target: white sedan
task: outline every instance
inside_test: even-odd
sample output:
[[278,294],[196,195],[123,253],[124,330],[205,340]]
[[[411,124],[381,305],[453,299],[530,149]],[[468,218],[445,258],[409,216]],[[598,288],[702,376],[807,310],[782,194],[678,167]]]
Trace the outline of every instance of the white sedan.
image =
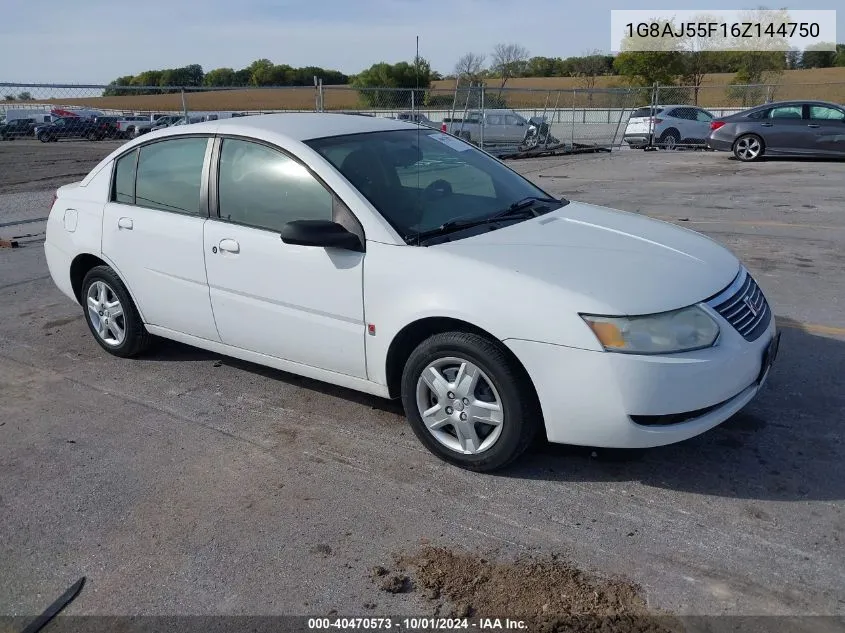
[[731,252],[700,234],[630,213],[555,198],[487,154],[450,135],[402,121],[337,114],[280,114],[231,119],[163,129],[125,144],[100,162],[82,181],[59,188],[49,217],[45,250],[51,276],[62,292],[81,305],[94,339],[109,353],[126,358],[143,353],[157,336],[387,398],[400,398],[416,436],[436,455],[462,467],[482,471],[499,469],[518,457],[540,431],[552,442],[604,447],[650,447],[684,440],[710,429],[736,413],[757,394],[776,355],[779,337],[771,309],[757,284]]

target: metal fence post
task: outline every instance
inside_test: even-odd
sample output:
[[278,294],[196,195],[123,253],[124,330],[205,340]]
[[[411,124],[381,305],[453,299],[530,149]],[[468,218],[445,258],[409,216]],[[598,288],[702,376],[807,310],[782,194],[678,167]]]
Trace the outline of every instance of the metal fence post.
[[659,83],[655,82],[653,85],[652,93],[650,101],[649,116],[649,138],[647,147],[650,147],[654,145],[653,141],[654,121],[655,111],[659,97]]
[[323,81],[320,77],[318,88],[318,95],[319,111],[324,113],[324,100]]
[[484,147],[484,138],[485,122],[486,118],[485,113],[485,83],[481,82],[479,89],[480,89],[480,109],[481,113],[480,134],[480,147],[483,151]]
[[184,88],[180,88],[181,94],[181,98],[183,113],[184,116],[187,123],[188,115],[188,110],[187,105]]
[[[623,103],[622,107],[618,114],[618,118],[616,128],[614,132],[613,140],[611,142],[611,148],[616,144],[616,140],[618,136],[619,128],[621,127],[621,123],[625,113],[626,107],[625,103]],[[622,147],[622,142],[620,140],[619,147]]]
[[570,146],[574,148],[575,117],[576,97],[577,91],[573,88],[572,95],[573,99],[572,100],[571,119],[570,142]]

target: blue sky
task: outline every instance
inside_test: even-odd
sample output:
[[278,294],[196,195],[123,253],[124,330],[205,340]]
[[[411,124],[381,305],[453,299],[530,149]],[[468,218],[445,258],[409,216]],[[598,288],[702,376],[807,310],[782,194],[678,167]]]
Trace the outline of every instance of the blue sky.
[[[638,2],[615,0],[342,0],[194,0],[181,4],[173,0],[75,0],[3,0],[0,15],[0,82],[106,83],[117,76],[151,69],[199,63],[207,70],[221,66],[240,68],[261,57],[295,66],[316,65],[353,73],[379,61],[412,60],[416,36],[420,35],[420,52],[440,72],[449,72],[464,52],[488,53],[499,42],[516,42],[526,47],[532,55],[568,56],[609,47],[610,9],[647,9],[702,10],[779,7],[780,3],[689,0]],[[793,9],[841,9],[837,16],[838,39],[845,42],[845,8],[840,0],[815,0],[811,6],[797,1],[787,6]]]

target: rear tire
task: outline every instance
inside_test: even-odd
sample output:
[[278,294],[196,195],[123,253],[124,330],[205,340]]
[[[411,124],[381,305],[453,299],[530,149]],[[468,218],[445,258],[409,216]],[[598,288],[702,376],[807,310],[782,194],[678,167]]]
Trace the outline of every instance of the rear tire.
[[424,341],[412,352],[405,365],[401,381],[402,402],[411,427],[418,439],[433,453],[445,461],[468,470],[488,472],[503,468],[520,456],[532,442],[542,423],[542,417],[533,387],[522,369],[512,359],[502,344],[474,333],[448,332],[434,335]]
[[666,131],[659,137],[658,143],[662,149],[673,150],[677,148],[677,146],[681,139],[680,134],[676,129],[672,128]]
[[110,354],[124,358],[134,357],[147,350],[154,339],[146,329],[136,307],[123,282],[109,266],[102,265],[92,268],[86,275],[82,284],[80,298],[86,321],[92,334],[99,345]]
[[743,162],[750,162],[755,161],[762,157],[765,151],[765,147],[763,139],[755,134],[745,134],[736,139],[733,145],[732,150],[736,158]]

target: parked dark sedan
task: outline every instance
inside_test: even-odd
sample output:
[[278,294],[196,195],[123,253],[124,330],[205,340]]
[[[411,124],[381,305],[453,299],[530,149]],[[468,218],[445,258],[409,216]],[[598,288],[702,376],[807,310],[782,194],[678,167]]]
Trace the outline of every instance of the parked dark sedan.
[[90,140],[99,140],[101,137],[101,132],[98,126],[93,120],[80,117],[63,117],[56,119],[50,123],[38,125],[35,130],[35,134],[39,141],[46,142],[55,141],[61,138],[86,138]]
[[5,140],[12,140],[23,137],[33,136],[35,127],[37,124],[35,118],[24,118],[22,119],[14,119],[0,125],[0,139]]
[[839,156],[845,157],[845,107],[834,103],[819,101],[784,101],[765,104],[730,116],[716,119],[710,125],[711,131],[707,141],[708,147],[715,150],[733,152],[736,158],[742,161],[754,161],[765,155],[826,157]]

